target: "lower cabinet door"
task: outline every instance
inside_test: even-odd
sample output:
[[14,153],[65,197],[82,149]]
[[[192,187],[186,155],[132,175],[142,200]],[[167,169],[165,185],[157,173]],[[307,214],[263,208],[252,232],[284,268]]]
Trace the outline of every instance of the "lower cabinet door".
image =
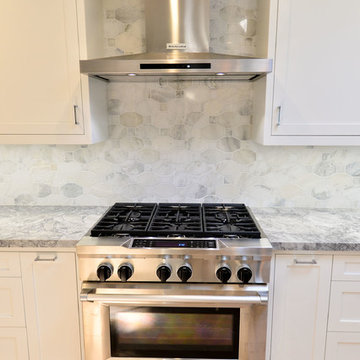
[[28,352],[26,333],[26,328],[0,328],[0,360],[25,360],[29,359]]
[[360,332],[360,282],[354,281],[333,281],[332,283],[331,290],[330,305],[328,330],[331,331],[356,332]]
[[324,359],[326,340],[328,305],[331,278],[332,257],[325,255],[277,255],[275,261],[275,273],[272,324],[271,347],[271,360],[319,360]]
[[25,321],[23,299],[23,295],[21,278],[0,278],[0,327],[25,327]]
[[326,355],[325,360],[359,360],[360,356],[360,333],[333,332],[329,332],[327,336]]
[[79,315],[75,253],[38,253],[21,253],[21,259],[25,304],[25,308],[30,360],[81,360]]

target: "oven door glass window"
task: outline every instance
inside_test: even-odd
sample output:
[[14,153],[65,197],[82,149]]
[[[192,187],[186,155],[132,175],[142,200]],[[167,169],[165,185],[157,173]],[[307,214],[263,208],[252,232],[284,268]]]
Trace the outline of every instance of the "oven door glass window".
[[148,307],[126,308],[111,305],[110,310],[111,357],[148,357],[167,358],[238,359],[240,311],[239,309],[193,308],[160,308]]

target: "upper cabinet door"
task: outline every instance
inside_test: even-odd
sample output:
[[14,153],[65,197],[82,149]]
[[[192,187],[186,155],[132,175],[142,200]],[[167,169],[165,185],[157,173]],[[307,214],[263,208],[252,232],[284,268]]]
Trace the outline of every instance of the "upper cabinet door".
[[274,94],[272,116],[272,135],[309,136],[337,136],[360,135],[360,109],[359,104],[360,64],[360,0],[278,0],[278,13],[274,77]]
[[79,40],[77,28],[77,13],[76,0],[1,0],[0,27],[0,135],[23,134],[29,135],[34,134],[83,134],[82,105],[79,66]]

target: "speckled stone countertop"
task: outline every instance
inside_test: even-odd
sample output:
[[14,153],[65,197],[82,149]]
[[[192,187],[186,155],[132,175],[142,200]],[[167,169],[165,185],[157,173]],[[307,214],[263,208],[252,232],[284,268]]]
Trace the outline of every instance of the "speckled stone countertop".
[[318,209],[296,208],[256,208],[252,210],[262,229],[271,242],[274,250],[292,250],[347,251],[360,251],[360,210],[356,209]]
[[[253,208],[252,211],[265,234],[271,242],[275,250],[346,251],[360,251],[360,210],[344,209],[315,209],[293,208]],[[74,247],[77,243],[97,221],[108,207],[84,206],[0,206],[0,247]]]
[[74,247],[81,238],[97,221],[108,207],[62,206],[0,206],[0,247]]

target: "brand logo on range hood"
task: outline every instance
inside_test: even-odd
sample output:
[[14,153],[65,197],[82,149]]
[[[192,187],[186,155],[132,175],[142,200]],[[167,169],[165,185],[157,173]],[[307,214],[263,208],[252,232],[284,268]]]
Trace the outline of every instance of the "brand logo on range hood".
[[167,43],[166,48],[166,49],[171,50],[186,50],[187,48],[187,47],[186,43]]

